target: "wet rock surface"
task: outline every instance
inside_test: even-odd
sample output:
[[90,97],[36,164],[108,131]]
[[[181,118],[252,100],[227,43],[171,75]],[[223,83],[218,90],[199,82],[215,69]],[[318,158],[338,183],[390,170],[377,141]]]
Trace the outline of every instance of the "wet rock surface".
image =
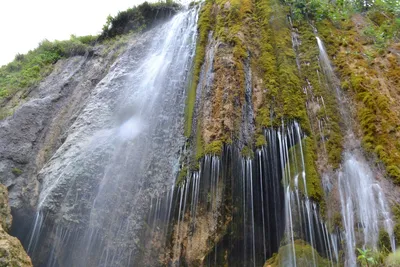
[[11,228],[12,218],[10,212],[10,208],[8,204],[8,197],[7,190],[5,186],[0,184],[0,242],[0,266],[8,267],[9,266],[27,267],[32,265],[31,261],[29,257],[26,253],[20,242],[17,238],[11,236],[6,232]]
[[87,98],[94,87],[104,76],[109,66],[112,62],[112,56],[116,51],[105,52],[106,47],[97,46],[91,56],[77,56],[57,62],[52,73],[36,87],[30,89],[29,94],[13,115],[0,121],[0,180],[9,190],[10,202],[14,215],[30,214],[30,210],[36,205],[40,183],[37,176],[39,171],[56,150],[65,140],[67,130],[74,121],[84,106]]
[[185,99],[188,72],[194,53],[198,8],[177,15],[169,22],[132,38],[111,66],[112,56],[106,53],[109,48],[105,47],[87,57],[76,57],[58,63],[53,73],[31,92],[30,97],[13,115],[0,123],[1,146],[0,153],[0,175],[4,177],[2,181],[10,188],[11,203],[16,219],[13,229],[19,235],[36,266],[128,266],[142,249],[141,230],[148,210],[150,195],[172,186],[178,170],[180,153],[185,141],[183,134]]

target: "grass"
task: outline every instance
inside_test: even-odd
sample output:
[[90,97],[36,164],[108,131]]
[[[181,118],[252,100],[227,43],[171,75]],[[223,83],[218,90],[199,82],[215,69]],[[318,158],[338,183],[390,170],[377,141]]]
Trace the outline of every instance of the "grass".
[[53,70],[53,66],[59,59],[79,55],[83,55],[87,52],[95,37],[89,36],[79,38],[72,36],[70,40],[62,41],[56,41],[52,42],[45,40],[41,42],[37,48],[24,55],[19,53],[12,62],[0,68],[0,101],[11,96],[20,90],[36,85]]

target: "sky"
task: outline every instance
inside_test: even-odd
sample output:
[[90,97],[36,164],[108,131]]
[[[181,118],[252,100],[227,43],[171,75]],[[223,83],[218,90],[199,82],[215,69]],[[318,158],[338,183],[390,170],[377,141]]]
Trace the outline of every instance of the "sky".
[[23,54],[37,47],[40,42],[45,39],[52,41],[56,39],[61,40],[69,39],[72,33],[78,36],[87,35],[94,35],[100,33],[108,15],[115,16],[117,13],[144,2],[144,0],[66,0],[62,1],[58,0],[2,0],[0,4],[0,66],[12,61],[17,53]]

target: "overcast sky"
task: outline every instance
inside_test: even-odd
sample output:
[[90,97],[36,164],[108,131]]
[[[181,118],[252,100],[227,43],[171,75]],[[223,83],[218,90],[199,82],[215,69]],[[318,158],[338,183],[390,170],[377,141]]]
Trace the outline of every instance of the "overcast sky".
[[108,15],[115,16],[118,12],[142,3],[145,0],[66,0],[62,1],[56,0],[1,0],[0,5],[0,66],[12,61],[17,53],[25,53],[37,47],[38,43],[44,39],[53,40],[62,40],[69,39],[70,35],[74,34],[78,36],[100,33]]

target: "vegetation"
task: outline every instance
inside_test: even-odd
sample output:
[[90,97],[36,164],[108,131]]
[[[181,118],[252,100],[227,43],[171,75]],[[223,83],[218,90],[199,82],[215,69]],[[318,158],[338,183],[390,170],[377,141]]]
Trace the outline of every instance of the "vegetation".
[[147,2],[120,12],[114,17],[108,16],[106,24],[103,27],[102,32],[99,38],[102,40],[108,38],[112,38],[118,35],[126,34],[131,31],[138,32],[149,28],[155,24],[153,23],[163,20],[172,16],[181,8],[180,5],[170,0],[168,0],[165,2],[149,3]]
[[[291,177],[289,177],[290,181],[293,187],[293,180],[294,176],[298,175],[298,183],[299,189],[305,196],[306,190],[309,197],[320,204],[322,206],[324,206],[323,199],[323,191],[320,180],[318,172],[316,170],[315,161],[316,163],[315,153],[315,149],[311,138],[306,136],[302,141],[303,149],[302,147],[302,151],[299,144],[298,144],[289,149],[289,165]],[[306,177],[306,189],[303,185],[301,174],[304,169]],[[304,168],[302,164],[302,158],[304,158]],[[303,156],[300,152],[303,151]]]
[[52,71],[54,63],[60,59],[78,55],[83,55],[88,52],[89,47],[95,42],[96,37],[92,36],[76,37],[72,35],[70,40],[62,41],[57,41],[51,42],[47,40],[42,41],[37,48],[24,55],[19,53],[12,62],[0,68],[0,101],[15,94],[19,90],[24,89],[37,84]]
[[181,186],[185,180],[188,174],[188,168],[185,166],[183,166],[180,171],[177,178],[175,183],[177,186]]
[[398,249],[393,253],[389,254],[385,261],[385,266],[389,267],[393,267],[400,266],[400,250]]
[[[329,260],[324,258],[311,246],[303,240],[294,240],[294,249],[296,257],[296,266],[302,267],[313,266],[313,255],[315,255],[315,261],[316,266],[320,267],[329,266],[332,264]],[[292,257],[288,257],[288,255],[291,255],[293,249],[291,244],[287,244],[287,245],[280,247],[278,253],[276,253],[269,259],[267,261],[264,266],[269,266],[274,267],[291,265],[292,264],[286,261]]]
[[186,102],[185,115],[185,119],[186,123],[185,128],[185,134],[188,138],[192,132],[193,114],[196,97],[196,89],[199,82],[200,74],[202,65],[203,65],[208,38],[208,34],[211,28],[212,22],[211,12],[212,6],[212,2],[208,1],[202,8],[199,16],[198,25],[198,38],[196,48],[195,56],[193,66],[191,81],[188,89],[188,93]]
[[210,144],[206,145],[205,150],[205,154],[218,155],[220,155],[222,152],[223,145],[222,141],[218,140],[211,142]]
[[[146,2],[140,5],[118,13],[115,17],[109,16],[100,36],[87,36],[77,37],[72,34],[69,40],[51,42],[47,40],[42,41],[36,49],[30,51],[26,54],[20,54],[16,55],[14,61],[0,68],[0,104],[18,93],[21,98],[25,98],[29,92],[29,88],[38,84],[41,80],[52,72],[55,63],[60,59],[80,55],[82,56],[88,53],[93,45],[97,42],[108,42],[128,32],[137,32],[148,29],[158,21],[165,19],[178,11],[181,6],[169,0],[165,2],[159,2],[150,4]],[[0,111],[0,119],[10,115],[13,111],[1,108]]]
[[23,172],[22,170],[16,167],[15,166],[12,170],[12,173],[17,176],[21,175]]
[[395,14],[371,8],[364,16],[356,15],[350,20],[345,20],[336,24],[329,20],[323,20],[317,24],[320,33],[323,37],[329,53],[336,67],[341,79],[343,88],[355,102],[355,112],[360,125],[360,130],[362,134],[362,143],[366,151],[377,155],[379,161],[385,165],[387,173],[395,183],[400,184],[400,145],[398,139],[400,120],[400,112],[395,104],[399,98],[397,90],[400,76],[400,65],[396,56],[391,53],[397,49],[396,44],[399,40],[398,33],[391,35],[380,35],[382,39],[371,38],[366,32],[370,32],[369,27],[379,32],[382,27],[370,20],[371,16],[377,21],[381,20],[374,18],[379,14],[384,14],[388,19],[384,20],[384,27],[391,28],[385,32],[398,32]]
[[357,248],[358,254],[357,260],[361,265],[362,266],[375,266],[378,264],[374,257],[370,255],[371,250],[367,249],[363,249]]
[[[237,137],[237,133],[240,128],[242,103],[244,102],[244,70],[243,61],[248,56],[242,36],[246,31],[243,30],[243,20],[247,17],[251,7],[251,1],[210,1],[205,2],[202,8],[199,19],[198,28],[199,33],[191,80],[188,93],[185,116],[186,121],[185,134],[188,137],[192,137],[196,144],[196,159],[200,158],[203,154],[208,152],[214,143],[232,143]],[[217,78],[212,86],[210,99],[206,100],[211,102],[211,116],[204,120],[202,114],[197,114],[196,126],[192,126],[193,120],[194,105],[196,98],[196,90],[198,86],[202,86],[203,81],[200,81],[200,72],[204,63],[213,64],[214,74]],[[208,41],[209,34],[212,30],[212,38],[222,43],[215,52],[214,62],[205,62],[205,52]],[[196,127],[196,136],[192,136],[192,127]],[[209,136],[205,134],[204,128],[212,134]],[[202,103],[198,103],[200,112]],[[223,113],[224,119],[220,121]]]
[[296,21],[294,25],[298,31],[300,43],[298,50],[298,54],[301,73],[302,86],[307,92],[308,114],[313,132],[312,136],[318,146],[317,150],[319,154],[323,154],[327,153],[327,162],[334,168],[338,168],[341,161],[342,145],[343,140],[338,108],[334,92],[336,88],[330,88],[324,78],[323,73],[319,65],[319,62],[315,59],[319,57],[319,50],[316,44],[315,34],[310,26],[304,21]]
[[263,0],[256,3],[256,15],[259,22],[258,26],[261,31],[261,37],[259,41],[260,50],[261,54],[258,60],[257,65],[261,68],[266,92],[263,98],[263,103],[260,108],[256,111],[256,120],[257,128],[261,129],[264,127],[277,126],[281,125],[282,121],[289,122],[295,120],[299,122],[306,133],[311,133],[305,105],[305,96],[302,90],[301,83],[298,74],[298,70],[296,66],[296,56],[292,47],[292,43],[290,31],[286,18],[287,10],[277,2],[273,0]]
[[334,21],[338,21],[349,18],[349,16],[357,12],[376,12],[374,11],[387,12],[393,14],[400,14],[400,2],[395,0],[341,0],[337,1],[321,0],[282,0],[283,3],[291,6],[291,10],[294,18],[298,20],[315,21],[326,19],[330,19]]

